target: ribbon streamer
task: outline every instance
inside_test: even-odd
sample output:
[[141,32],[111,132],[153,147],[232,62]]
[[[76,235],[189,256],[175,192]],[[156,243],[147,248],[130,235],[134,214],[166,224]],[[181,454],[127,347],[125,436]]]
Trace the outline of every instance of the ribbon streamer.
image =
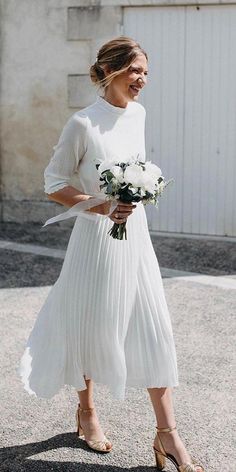
[[110,201],[111,205],[109,213],[105,214],[106,215],[98,214],[106,218],[114,211],[118,204],[119,203],[115,200],[110,200],[106,199],[105,195],[100,193],[101,192],[98,192],[91,195],[93,197],[78,203],[74,205],[66,211],[58,215],[47,220],[43,226],[41,227],[44,227],[50,224],[70,218],[76,216],[78,216],[79,213],[99,205],[106,202]]

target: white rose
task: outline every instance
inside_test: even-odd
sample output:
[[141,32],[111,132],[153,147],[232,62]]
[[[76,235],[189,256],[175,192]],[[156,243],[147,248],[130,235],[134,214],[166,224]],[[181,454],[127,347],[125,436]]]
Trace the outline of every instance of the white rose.
[[110,170],[112,174],[113,174],[115,178],[119,183],[123,183],[124,181],[124,174],[122,168],[119,166],[116,165],[112,166]]
[[161,169],[150,161],[147,161],[145,164],[145,168],[148,173],[157,179],[162,176],[162,172]]
[[156,189],[156,182],[157,184],[156,178],[155,178],[146,172],[143,172],[142,189],[149,192],[150,193],[154,193]]
[[135,187],[141,187],[142,185],[142,180],[144,172],[141,166],[134,164],[132,164],[125,169],[124,175],[124,179],[126,183],[130,183]]

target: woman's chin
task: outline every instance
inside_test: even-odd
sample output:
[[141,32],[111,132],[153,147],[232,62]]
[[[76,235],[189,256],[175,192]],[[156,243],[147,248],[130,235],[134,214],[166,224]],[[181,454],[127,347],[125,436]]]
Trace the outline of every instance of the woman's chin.
[[133,96],[130,100],[131,101],[136,101],[134,102],[138,101],[139,97],[138,94],[137,96]]
[[130,88],[129,89],[128,94],[129,92],[129,98],[130,96],[131,100],[135,100],[134,101],[138,100],[139,96],[139,91],[137,92]]

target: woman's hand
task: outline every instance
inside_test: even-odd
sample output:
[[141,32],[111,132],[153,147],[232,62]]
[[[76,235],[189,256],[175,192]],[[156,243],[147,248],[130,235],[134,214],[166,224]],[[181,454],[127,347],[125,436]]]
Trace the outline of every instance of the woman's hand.
[[[126,222],[129,215],[131,215],[133,211],[136,207],[136,205],[128,203],[123,203],[122,201],[118,200],[117,201],[118,205],[117,206],[113,212],[109,216],[110,219],[114,222],[118,224],[120,224]],[[111,202],[107,201],[109,202],[106,202],[91,208],[85,211],[106,215],[108,214],[110,210]]]
[[[71,207],[77,203],[93,198],[93,197],[83,193],[79,191],[75,188],[71,186],[68,186],[60,190],[51,194],[47,194],[49,199],[57,202],[66,206]],[[127,219],[129,215],[131,215],[133,211],[136,207],[136,205],[128,203],[124,203],[117,199],[117,207],[109,217],[112,221],[118,224],[124,223]],[[111,200],[98,205],[84,211],[88,212],[101,214],[106,215],[110,212]]]
[[91,213],[95,213],[104,215],[108,214],[110,210],[111,202],[109,201],[107,202],[105,202],[99,205],[97,205],[87,210],[84,210]]
[[121,224],[127,221],[128,216],[130,216],[135,208],[137,206],[131,203],[123,203],[122,201],[118,200],[118,204],[117,206],[111,215],[109,215],[109,217],[114,223]]

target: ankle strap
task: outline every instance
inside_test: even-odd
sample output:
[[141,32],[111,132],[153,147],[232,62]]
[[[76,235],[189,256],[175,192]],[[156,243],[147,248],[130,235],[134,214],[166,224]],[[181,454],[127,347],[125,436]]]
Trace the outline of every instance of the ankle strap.
[[176,429],[176,426],[175,426],[171,428],[160,428],[156,427],[158,433],[159,432],[170,432]]
[[94,407],[86,409],[81,408],[79,403],[78,406],[79,411],[84,412],[89,412],[95,409],[94,408]]

